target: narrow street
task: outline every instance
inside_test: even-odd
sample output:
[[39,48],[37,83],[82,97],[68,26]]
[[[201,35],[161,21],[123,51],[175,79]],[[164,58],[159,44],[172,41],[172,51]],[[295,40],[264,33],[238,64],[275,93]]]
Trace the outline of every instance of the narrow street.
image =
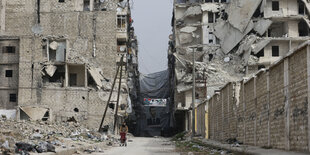
[[154,155],[152,154],[159,155],[178,155],[178,153],[175,153],[175,147],[169,139],[163,138],[157,138],[133,137],[135,138],[130,138],[129,141],[132,140],[132,142],[128,142],[128,143],[127,147],[118,147],[120,146],[115,147],[111,147],[104,151],[104,154],[109,155]]

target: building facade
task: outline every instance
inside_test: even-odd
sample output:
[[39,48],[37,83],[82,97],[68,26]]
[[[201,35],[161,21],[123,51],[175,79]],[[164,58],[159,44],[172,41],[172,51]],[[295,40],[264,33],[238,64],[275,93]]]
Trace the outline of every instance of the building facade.
[[[130,7],[128,1],[110,0],[77,0],[75,1],[67,0],[1,0],[0,41],[1,50],[0,55],[1,90],[0,107],[6,114],[16,110],[16,119],[23,119],[61,121],[65,121],[72,118],[91,127],[97,128],[108,100],[109,93],[121,56],[124,55],[124,64],[127,64],[127,55],[131,46],[129,36],[131,26]],[[128,91],[127,82],[127,74],[123,74],[123,80],[120,104],[127,104]],[[110,124],[115,117],[112,115],[113,109],[108,109],[108,118],[105,123]],[[111,99],[116,101],[116,92]]]

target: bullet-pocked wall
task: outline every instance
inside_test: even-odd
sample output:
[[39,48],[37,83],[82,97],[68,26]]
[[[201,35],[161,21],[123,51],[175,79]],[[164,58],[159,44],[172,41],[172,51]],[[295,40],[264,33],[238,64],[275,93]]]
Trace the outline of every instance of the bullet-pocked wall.
[[[116,16],[117,0],[109,1],[110,5],[104,9],[98,8],[97,1],[91,0],[89,5],[90,9],[85,8],[84,1],[80,0],[73,1],[69,0],[60,1],[56,0],[1,0],[1,18],[0,16],[1,25],[0,36],[12,36],[19,37],[17,62],[15,67],[19,68],[13,74],[17,73],[18,79],[14,84],[18,84],[18,106],[28,106],[49,108],[52,120],[63,120],[73,116],[78,120],[92,127],[98,128],[106,103],[109,89],[99,90],[87,82],[91,79],[88,74],[89,67],[100,68],[101,72],[107,81],[111,82],[116,72],[117,46],[116,32]],[[57,67],[56,72],[58,79],[53,79],[49,78],[49,82],[43,81],[43,76],[47,76],[43,68],[51,64]],[[58,48],[53,51],[52,44],[59,44],[63,43],[62,53],[64,54],[63,62],[58,60]],[[81,69],[78,75],[70,75],[70,70]],[[78,85],[73,87],[70,86],[71,80],[78,80]],[[56,60],[51,60],[50,52],[56,52]],[[123,96],[121,99],[121,104],[126,102],[127,97]],[[1,73],[5,66],[1,65],[0,71]],[[76,65],[81,67],[71,68]],[[14,106],[17,110],[17,105]]]
[[224,142],[231,138],[235,138],[245,144],[266,147],[270,147],[280,149],[310,152],[310,141],[309,136],[310,132],[309,125],[310,113],[308,112],[310,108],[309,99],[310,87],[309,83],[310,67],[310,49],[309,42],[306,42],[297,48],[289,53],[282,59],[267,69],[259,71],[255,76],[249,79],[238,82],[230,83],[224,87],[208,101],[209,107],[209,131],[210,139]]

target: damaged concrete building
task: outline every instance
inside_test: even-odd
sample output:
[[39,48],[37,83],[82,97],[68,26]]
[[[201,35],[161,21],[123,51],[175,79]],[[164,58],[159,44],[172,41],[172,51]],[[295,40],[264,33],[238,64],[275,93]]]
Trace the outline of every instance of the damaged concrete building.
[[[0,57],[1,61],[0,68],[1,79],[0,88],[0,113],[18,119],[65,121],[70,118],[94,128],[98,128],[109,94],[114,77],[122,55],[124,55],[124,66],[130,66],[132,57],[136,58],[137,51],[131,50],[132,42],[136,42],[135,38],[129,36],[134,33],[131,23],[132,22],[129,2],[124,0],[9,0],[0,0]],[[128,92],[127,81],[127,70],[124,71],[121,89],[120,105],[127,107]],[[105,124],[109,124],[114,118],[114,110],[110,108]],[[116,93],[114,93],[111,101],[116,101]]]
[[[175,57],[176,88],[175,95],[175,104],[178,111],[182,113],[185,120],[189,119],[190,115],[187,111],[190,107],[192,100],[192,90],[193,81],[192,77],[193,63],[193,52],[195,49],[196,57],[196,83],[197,93],[195,94],[197,104],[204,100],[228,82],[240,80],[243,77],[252,75],[262,68],[268,67],[273,63],[281,59],[285,54],[305,41],[309,39],[309,23],[310,2],[306,0],[205,0],[175,0],[172,20],[173,34],[171,37],[169,54]],[[190,129],[190,124],[187,120],[184,125],[184,129]]]

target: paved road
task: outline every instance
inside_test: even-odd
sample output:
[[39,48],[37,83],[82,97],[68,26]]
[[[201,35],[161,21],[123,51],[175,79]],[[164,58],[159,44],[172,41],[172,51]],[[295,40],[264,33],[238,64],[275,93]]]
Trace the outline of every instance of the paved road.
[[136,137],[134,138],[130,138],[134,141],[128,143],[127,147],[111,147],[107,150],[104,151],[104,154],[111,155],[179,155],[179,153],[175,153],[174,149],[175,149],[174,145],[168,140],[170,139],[162,138],[146,138]]

